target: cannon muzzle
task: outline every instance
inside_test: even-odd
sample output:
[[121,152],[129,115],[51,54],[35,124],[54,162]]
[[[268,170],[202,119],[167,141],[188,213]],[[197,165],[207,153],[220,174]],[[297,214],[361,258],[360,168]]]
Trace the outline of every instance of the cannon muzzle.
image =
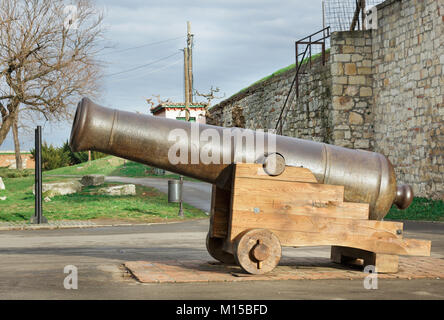
[[[344,185],[344,201],[370,203],[370,219],[380,220],[386,215],[393,203],[402,209],[408,208],[413,198],[411,186],[397,186],[393,166],[386,157],[378,153],[360,150],[356,150],[310,141],[236,128],[225,128],[145,115],[106,108],[96,104],[84,97],[78,105],[70,138],[70,146],[73,151],[94,150],[128,159],[208,182],[224,188],[230,188],[231,164],[243,159],[259,163],[267,154],[276,154],[285,159],[285,165],[309,168],[320,184]],[[251,141],[256,147],[260,141],[264,147],[253,150],[247,147],[237,148],[236,141],[242,141],[242,137],[253,137]],[[180,152],[182,161],[172,161]],[[187,138],[181,139],[177,138],[181,134]]]

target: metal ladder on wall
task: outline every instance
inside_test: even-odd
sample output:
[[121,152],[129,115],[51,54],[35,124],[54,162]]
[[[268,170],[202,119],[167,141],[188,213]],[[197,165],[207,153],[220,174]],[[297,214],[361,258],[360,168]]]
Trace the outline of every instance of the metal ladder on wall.
[[[295,42],[295,51],[296,61],[295,65],[296,71],[295,76],[292,82],[288,93],[280,112],[275,128],[277,134],[282,135],[283,126],[288,112],[287,106],[291,104],[295,97],[299,98],[299,75],[306,74],[305,70],[312,67],[312,45],[321,45],[322,64],[325,65],[326,61],[326,41],[330,36],[330,27],[327,27]],[[301,51],[299,50],[299,46],[306,46]],[[304,72],[302,72],[302,68],[305,64]],[[317,40],[313,40],[314,37]]]

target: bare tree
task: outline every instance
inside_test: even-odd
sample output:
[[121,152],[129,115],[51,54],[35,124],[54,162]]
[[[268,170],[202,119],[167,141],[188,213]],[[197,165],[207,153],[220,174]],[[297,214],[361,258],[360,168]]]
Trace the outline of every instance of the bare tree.
[[219,93],[220,92],[220,88],[219,87],[213,88],[213,86],[211,86],[210,91],[207,93],[201,93],[197,90],[195,90],[195,94],[198,96],[205,98],[207,100],[205,110],[205,117],[207,118],[211,118],[211,116],[208,110],[211,105],[211,102],[215,99],[221,99],[225,97],[225,93],[223,96],[216,96],[215,93]]
[[[159,105],[167,104],[172,102],[169,98],[165,99],[161,99],[160,95],[152,95],[153,98],[146,98],[146,101],[150,107],[150,109],[151,109]],[[157,101],[157,104],[154,100],[155,97]]]
[[91,4],[90,0],[78,0],[74,5],[66,6],[64,1],[56,0],[1,0],[0,7],[0,111],[1,115],[0,130],[0,146],[12,127],[16,127],[21,113],[31,114],[33,119],[42,117],[49,121],[57,121],[69,119],[72,115],[73,108],[79,99],[85,95],[95,96],[99,89],[97,81],[100,77],[100,64],[93,57],[100,50],[97,43],[103,32],[102,26],[103,15]]

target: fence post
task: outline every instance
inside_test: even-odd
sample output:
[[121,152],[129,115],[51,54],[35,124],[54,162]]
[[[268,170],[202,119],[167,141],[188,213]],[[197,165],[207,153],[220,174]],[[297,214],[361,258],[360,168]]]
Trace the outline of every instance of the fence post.
[[34,155],[35,161],[35,209],[34,216],[31,217],[31,223],[36,224],[47,223],[47,219],[43,216],[42,211],[42,161],[41,148],[42,144],[41,131],[41,126],[37,126],[35,130],[35,157]]

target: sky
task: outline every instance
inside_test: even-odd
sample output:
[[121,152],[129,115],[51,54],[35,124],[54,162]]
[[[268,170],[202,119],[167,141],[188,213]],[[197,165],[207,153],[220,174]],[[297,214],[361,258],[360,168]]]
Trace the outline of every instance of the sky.
[[[104,106],[134,112],[149,113],[149,107],[145,99],[159,94],[164,99],[168,98],[175,102],[184,102],[183,62],[183,49],[186,45],[187,20],[191,22],[191,31],[194,35],[193,59],[194,89],[204,93],[208,92],[212,86],[220,88],[220,95],[228,97],[258,80],[294,62],[294,41],[322,29],[322,9],[321,0],[186,0],[95,0],[96,6],[104,12],[105,37],[102,42],[104,49],[98,58],[104,66],[101,92],[94,102]],[[41,121],[36,123],[43,126],[43,140],[56,146],[60,146],[69,139],[72,122],[52,124]],[[32,132],[20,132],[22,150],[28,150],[33,147],[34,140]],[[13,150],[12,132],[0,147],[0,150]],[[224,99],[213,100],[214,104]],[[124,71],[136,69],[130,72]]]

